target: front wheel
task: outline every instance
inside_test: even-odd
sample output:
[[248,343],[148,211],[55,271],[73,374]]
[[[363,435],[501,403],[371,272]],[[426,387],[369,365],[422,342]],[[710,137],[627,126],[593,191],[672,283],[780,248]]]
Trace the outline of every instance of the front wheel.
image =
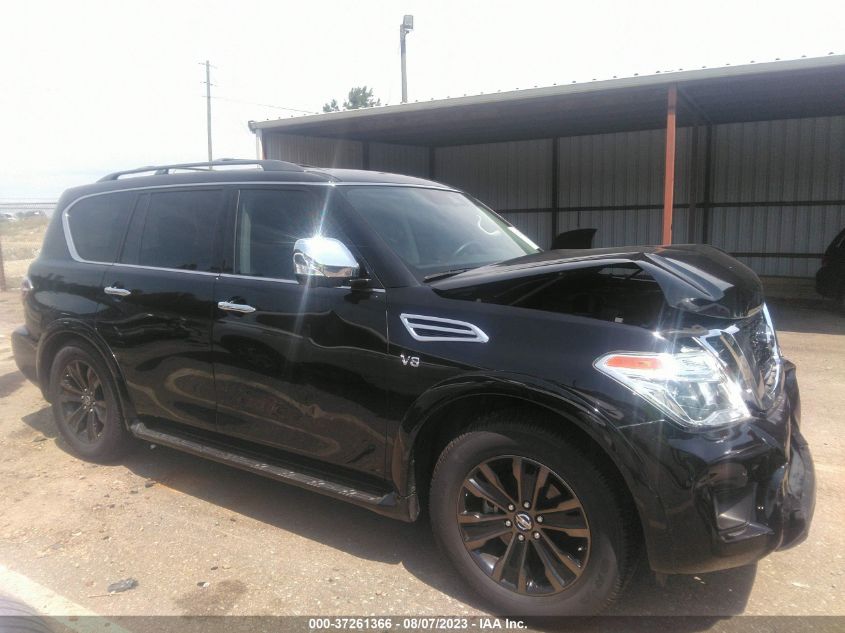
[[50,372],[50,397],[54,418],[59,431],[64,439],[79,456],[92,461],[111,461],[122,455],[131,446],[131,437],[125,426],[119,404],[117,389],[109,371],[97,353],[87,345],[80,343],[63,347],[55,357]]
[[442,452],[433,475],[430,499],[431,522],[436,539],[458,571],[492,607],[503,614],[546,616],[585,615],[597,613],[614,599],[631,573],[635,554],[630,506],[614,487],[612,478],[570,443],[525,419],[521,424],[522,412],[497,413],[452,441]]

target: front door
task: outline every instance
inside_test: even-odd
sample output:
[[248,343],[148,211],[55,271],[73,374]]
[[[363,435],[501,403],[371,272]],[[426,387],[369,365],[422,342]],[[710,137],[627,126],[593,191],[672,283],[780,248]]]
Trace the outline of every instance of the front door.
[[97,328],[117,358],[136,412],[141,420],[150,423],[182,424],[214,430],[216,413],[211,356],[211,329],[214,312],[214,284],[221,241],[223,201],[223,189],[174,189],[142,194],[131,221],[119,260],[105,271],[103,288],[105,308],[98,317]]
[[302,286],[295,279],[292,256],[295,240],[319,234],[344,239],[331,213],[329,187],[246,188],[239,192],[234,227],[232,274],[222,274],[216,282],[215,298],[219,302],[213,327],[215,384],[218,404],[218,430],[223,433],[267,445],[304,458],[376,476],[383,475],[386,395],[384,385],[387,357],[385,294],[379,290],[354,290],[350,288]]

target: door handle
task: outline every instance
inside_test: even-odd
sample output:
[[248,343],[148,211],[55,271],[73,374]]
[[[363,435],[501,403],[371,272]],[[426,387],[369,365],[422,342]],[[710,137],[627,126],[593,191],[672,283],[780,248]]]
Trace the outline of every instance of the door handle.
[[104,292],[109,295],[123,297],[131,295],[131,291],[127,289],[112,286],[104,287]]
[[246,304],[242,304],[234,303],[227,301],[220,301],[217,305],[220,310],[221,310],[246,314],[251,313],[257,311],[254,307]]

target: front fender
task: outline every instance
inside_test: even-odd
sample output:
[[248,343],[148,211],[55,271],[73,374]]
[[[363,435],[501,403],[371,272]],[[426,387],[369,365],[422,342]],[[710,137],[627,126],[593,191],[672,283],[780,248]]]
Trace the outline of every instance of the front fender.
[[[672,547],[670,536],[666,527],[665,512],[657,493],[646,479],[642,455],[610,420],[606,419],[587,397],[572,389],[527,375],[508,373],[469,373],[449,378],[435,385],[419,396],[405,414],[394,442],[391,463],[391,475],[398,491],[403,495],[414,494],[414,451],[422,432],[429,429],[428,425],[438,424],[438,415],[449,406],[467,398],[491,396],[503,396],[531,403],[546,409],[558,417],[562,425],[573,424],[598,444],[620,473],[636,506],[648,549]],[[648,525],[642,520],[648,516]]]

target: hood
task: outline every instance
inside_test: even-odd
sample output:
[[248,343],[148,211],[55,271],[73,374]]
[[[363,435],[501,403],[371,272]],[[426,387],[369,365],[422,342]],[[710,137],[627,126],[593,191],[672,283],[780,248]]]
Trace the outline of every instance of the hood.
[[717,318],[740,319],[759,310],[763,302],[763,291],[759,278],[752,270],[724,252],[710,245],[642,246],[581,250],[560,250],[548,251],[478,268],[431,283],[431,287],[443,296],[494,302],[496,297],[507,297],[509,288],[526,287],[544,279],[554,280],[570,272],[614,266],[636,266],[646,273],[658,284],[667,304],[679,310]]

